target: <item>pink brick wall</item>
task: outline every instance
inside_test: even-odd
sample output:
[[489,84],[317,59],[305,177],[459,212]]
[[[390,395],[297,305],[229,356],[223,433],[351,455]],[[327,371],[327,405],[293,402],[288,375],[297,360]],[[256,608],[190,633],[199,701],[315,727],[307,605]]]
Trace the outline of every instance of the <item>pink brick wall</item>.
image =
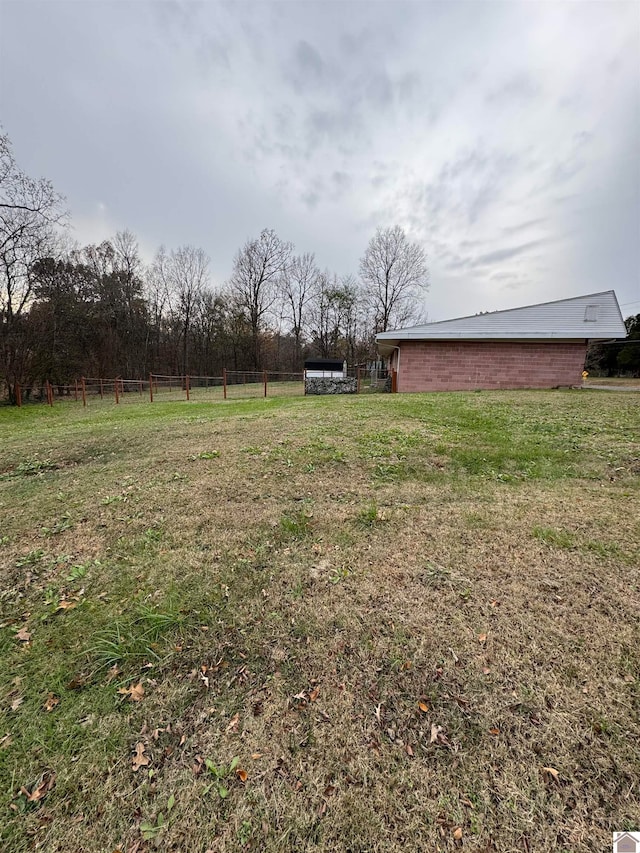
[[493,342],[418,341],[414,342],[401,342],[398,392],[439,391],[488,389],[548,388],[580,384],[586,354],[586,342]]

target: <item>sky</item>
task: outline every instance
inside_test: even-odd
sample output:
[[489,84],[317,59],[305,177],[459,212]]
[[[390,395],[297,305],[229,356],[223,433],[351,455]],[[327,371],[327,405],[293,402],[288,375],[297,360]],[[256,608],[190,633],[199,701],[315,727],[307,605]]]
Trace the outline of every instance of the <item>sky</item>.
[[421,309],[425,318],[434,320],[614,289],[625,316],[640,312],[640,2],[530,2],[485,0],[433,2],[137,2],[0,0],[0,123],[12,141],[17,162],[32,176],[46,176],[66,198],[78,242],[100,242],[126,227],[135,233],[148,260],[160,246],[196,245],[210,255],[213,284],[221,286],[230,275],[235,251],[266,227],[295,244],[297,252],[314,252],[320,268],[357,275],[359,260],[376,228],[400,225],[427,253],[431,281]]

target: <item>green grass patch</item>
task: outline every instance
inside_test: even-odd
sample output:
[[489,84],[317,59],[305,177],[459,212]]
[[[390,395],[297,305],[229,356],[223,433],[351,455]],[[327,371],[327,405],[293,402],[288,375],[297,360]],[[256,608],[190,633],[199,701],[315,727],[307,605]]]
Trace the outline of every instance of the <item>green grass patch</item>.
[[637,599],[640,550],[637,403],[632,395],[557,391],[174,402],[0,409],[0,848],[10,850],[244,850],[401,851],[409,844],[431,850],[540,849],[605,849],[614,829],[638,826],[632,791],[640,762],[636,737],[640,676]]

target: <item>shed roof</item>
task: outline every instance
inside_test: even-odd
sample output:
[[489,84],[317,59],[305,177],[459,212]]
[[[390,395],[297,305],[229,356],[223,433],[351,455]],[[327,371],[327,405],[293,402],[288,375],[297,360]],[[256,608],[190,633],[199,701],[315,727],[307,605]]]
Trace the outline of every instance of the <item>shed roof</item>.
[[343,370],[344,359],[326,358],[310,358],[305,361],[305,368],[314,369],[328,369],[333,368]]
[[375,337],[382,355],[388,354],[400,341],[425,340],[600,340],[626,337],[626,330],[614,290],[505,310],[431,323],[380,333]]

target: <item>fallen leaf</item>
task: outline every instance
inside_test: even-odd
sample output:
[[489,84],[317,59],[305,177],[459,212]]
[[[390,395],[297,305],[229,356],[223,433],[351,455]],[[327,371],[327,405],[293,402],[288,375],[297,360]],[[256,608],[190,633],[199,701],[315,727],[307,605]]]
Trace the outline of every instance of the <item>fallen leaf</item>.
[[256,752],[255,752],[251,754],[252,761],[253,760],[258,760],[262,757],[262,753]]
[[241,768],[237,768],[235,772],[238,777],[243,784],[245,783],[248,777],[248,775],[247,771]]
[[429,707],[426,703],[421,701],[419,704],[419,709],[424,713],[428,713],[429,709]]
[[120,672],[120,670],[117,664],[115,664],[109,669],[107,678],[106,683],[110,683]]
[[129,696],[132,700],[137,702],[142,700],[145,693],[144,688],[141,682],[136,685],[131,685],[125,688],[126,687],[119,688],[118,693],[125,696]]
[[463,835],[462,827],[458,827],[454,830],[453,834],[453,838],[456,840],[461,840]]
[[45,711],[50,712],[60,703],[60,698],[56,696],[51,692],[49,692],[47,699],[43,706]]
[[134,772],[138,771],[140,767],[149,765],[150,761],[148,757],[144,755],[145,749],[145,745],[141,742],[137,742],[135,750],[135,755],[132,760],[132,768]]
[[10,733],[6,733],[0,740],[0,748],[4,749],[9,747],[13,741],[13,737]]
[[25,698],[20,696],[13,700],[11,704],[11,710],[13,710],[14,711],[18,709],[23,702]]
[[15,639],[19,640],[19,641],[27,643],[30,641],[32,634],[27,631],[25,626],[15,633]]
[[56,612],[73,609],[77,606],[77,602],[65,600],[61,600],[58,605]]
[[43,776],[41,782],[29,793],[25,788],[21,788],[21,792],[26,795],[29,802],[38,802],[43,799],[50,790],[54,787],[55,783],[56,773],[52,772],[46,772]]
[[318,697],[320,692],[319,688],[315,688],[309,695],[309,699],[312,703],[316,701]]
[[414,752],[410,743],[405,744],[405,750],[408,756],[412,757],[414,756]]
[[238,727],[239,719],[239,713],[236,713],[231,720],[226,729],[226,733],[232,732],[236,732]]
[[557,769],[550,767],[543,767],[542,770],[543,774],[548,778],[551,778],[554,782],[559,783],[559,773]]
[[491,671],[489,667],[483,667],[482,671],[484,675],[486,675],[490,674],[490,670]]
[[478,636],[478,641],[482,644],[486,643],[487,639],[487,634],[485,633],[483,633]]
[[432,744],[438,742],[439,736],[444,730],[441,726],[434,724],[431,725],[430,743]]
[[500,730],[498,728],[494,727],[489,729],[489,733],[493,735],[498,735],[500,734]]

